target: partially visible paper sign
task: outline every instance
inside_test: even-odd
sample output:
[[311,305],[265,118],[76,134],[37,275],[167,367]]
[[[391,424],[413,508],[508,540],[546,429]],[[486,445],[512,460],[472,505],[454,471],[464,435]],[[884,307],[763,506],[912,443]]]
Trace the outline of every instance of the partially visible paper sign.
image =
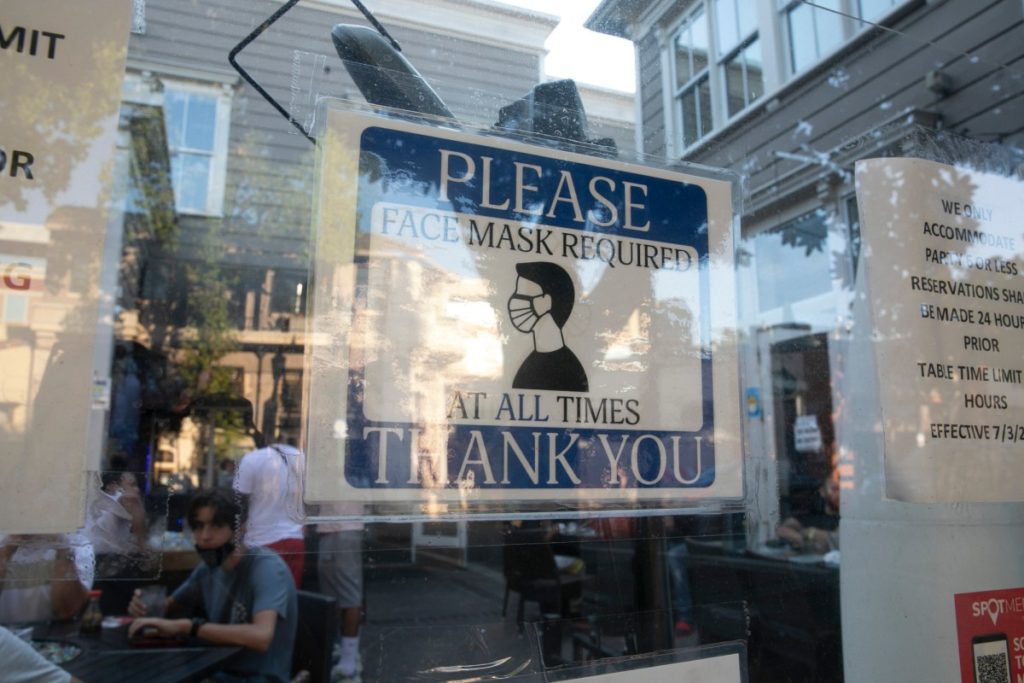
[[815,452],[821,450],[823,443],[822,436],[816,415],[805,415],[796,417],[794,428],[795,451],[800,452]]
[[0,6],[0,81],[4,94],[0,102],[0,531],[20,533],[69,531],[81,525],[84,505],[84,473],[90,412],[96,402],[109,400],[92,382],[100,275],[121,91],[132,7],[130,0],[93,0],[85,4],[60,0],[5,0]]
[[1024,213],[1024,184],[1019,180],[918,159],[876,159],[857,162],[856,179],[863,243],[862,267],[867,279],[885,443],[886,494],[893,499],[917,502],[1001,502],[1022,500],[1024,421],[1024,271],[1021,260],[1024,238],[1020,220]]

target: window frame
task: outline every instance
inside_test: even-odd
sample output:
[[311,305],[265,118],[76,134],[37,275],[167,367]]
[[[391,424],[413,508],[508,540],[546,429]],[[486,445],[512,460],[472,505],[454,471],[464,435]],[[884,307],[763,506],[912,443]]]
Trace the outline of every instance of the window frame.
[[[689,8],[671,30],[669,44],[672,92],[672,114],[676,132],[674,134],[684,151],[698,144],[717,128],[715,117],[714,88],[712,74],[714,59],[713,43],[714,39],[712,28],[708,22],[707,14],[710,9],[710,3],[706,0],[700,0]],[[704,21],[707,34],[708,48],[707,62],[701,71],[691,75],[683,85],[679,85],[676,45],[679,37],[685,31],[691,29],[696,20]],[[698,134],[694,140],[688,141],[685,135],[685,120],[683,116],[682,98],[690,92],[696,93],[695,110],[697,114]],[[711,122],[707,130],[702,132],[701,107],[699,87],[705,79],[708,83],[709,109],[711,113]],[[692,49],[690,58],[692,66]]]
[[[673,144],[678,146],[677,155],[681,156],[702,144],[719,130],[727,126],[762,100],[769,89],[768,63],[769,55],[762,37],[761,12],[757,11],[752,30],[747,34],[739,37],[739,41],[723,54],[719,49],[718,30],[716,11],[718,0],[700,0],[688,7],[666,33],[668,37],[667,50],[669,55],[671,95],[670,103]],[[708,43],[708,65],[680,86],[676,55],[677,41],[684,32],[691,29],[696,21],[703,21]],[[703,80],[707,80],[708,106],[711,116],[710,126],[698,131],[698,136],[691,141],[686,138],[682,102],[683,96],[700,88]],[[741,58],[744,95],[744,106],[731,114],[728,109],[728,81],[725,70],[733,58]],[[762,68],[762,94],[750,100],[747,64],[741,54],[753,43],[760,43]],[[739,12],[746,6],[743,1],[734,0],[737,20],[737,33],[739,33]],[[701,106],[701,96],[698,91],[697,108],[698,114]],[[704,120],[698,115],[699,124]]]
[[[214,138],[207,189],[206,206],[199,210],[181,206],[177,188],[174,188],[176,212],[181,215],[215,218],[223,217],[226,184],[233,90],[230,84],[219,79],[201,80],[200,76],[188,77],[158,73],[146,69],[126,72],[123,97],[125,101],[165,108],[167,91],[213,96],[217,107],[214,119]],[[174,155],[174,149],[168,139],[168,159]]]
[[807,3],[803,0],[776,0],[775,24],[780,40],[783,64],[784,83],[795,79],[806,73],[812,72],[833,55],[838,52],[865,29],[867,23],[873,24],[883,22],[891,15],[911,0],[890,0],[891,4],[885,11],[872,19],[862,19],[862,0],[838,0],[841,14],[841,38],[835,46],[823,51],[818,46],[819,37],[816,23],[813,24],[816,57],[800,69],[796,68],[793,56],[793,45],[789,18],[790,12],[800,5],[805,5],[814,13],[831,11]]
[[[765,95],[765,68],[766,56],[759,23],[755,20],[753,30],[744,36],[740,34],[739,13],[746,4],[737,0],[710,0],[709,5],[713,16],[709,17],[715,34],[713,49],[716,59],[716,65],[721,75],[720,82],[722,114],[720,126],[726,125],[745,111]],[[728,88],[727,65],[734,59],[740,58],[743,52],[755,42],[761,42],[762,84],[762,92],[760,96],[752,99],[749,96],[749,86],[747,60],[743,59],[741,65],[744,105],[735,112],[730,113],[728,103],[729,95]],[[733,2],[736,12],[738,42],[727,51],[719,55],[717,42],[718,32],[718,17],[714,10],[719,2]]]
[[[181,206],[178,192],[175,187],[175,204],[178,214],[217,217],[223,216],[231,106],[230,90],[218,85],[199,83],[162,77],[163,91],[163,100],[165,104],[168,91],[193,95],[212,97],[215,103],[213,146],[208,155],[210,160],[209,173],[207,184],[206,205],[201,209]],[[176,153],[198,154],[196,150],[188,148],[175,148],[168,140],[168,150],[169,158],[173,158]],[[207,156],[206,151],[201,149],[198,153]]]

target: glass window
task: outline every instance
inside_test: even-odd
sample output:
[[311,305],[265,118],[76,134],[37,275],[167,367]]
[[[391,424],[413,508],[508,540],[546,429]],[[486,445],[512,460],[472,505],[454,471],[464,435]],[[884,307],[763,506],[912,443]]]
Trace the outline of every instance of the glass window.
[[726,100],[729,117],[733,116],[762,95],[764,91],[763,74],[760,45],[758,40],[755,40],[725,63],[725,75],[727,96]]
[[223,162],[218,163],[218,117],[219,95],[176,89],[172,86],[166,86],[164,93],[164,112],[171,166],[171,178],[174,189],[177,209],[182,212],[204,214],[219,214],[221,209],[215,197],[218,183],[223,188],[223,170]]
[[[739,14],[736,0],[714,0],[716,31],[718,42],[717,46],[719,53],[724,54],[732,50],[740,41],[742,36],[739,27]],[[751,10],[748,6],[747,11]]]
[[827,249],[827,212],[819,208],[792,220],[771,230],[758,234],[754,239],[757,258],[757,275],[760,311],[767,312],[773,309],[779,309],[831,293],[830,253]]
[[4,322],[11,324],[20,324],[27,323],[28,319],[28,301],[26,296],[22,294],[6,294],[4,297],[3,318]]
[[877,19],[883,15],[897,4],[900,0],[859,0],[859,15],[861,18],[869,21]]
[[718,54],[721,61],[726,110],[724,118],[730,118],[743,109],[763,93],[762,61],[760,43],[757,36],[756,7],[743,5],[735,0],[716,0],[714,7]]
[[710,54],[710,43],[707,24],[703,17],[703,11],[698,11],[695,15],[690,27],[691,31],[691,52],[693,63],[693,73],[697,74],[708,66]]
[[[224,59],[279,3],[238,2],[2,0],[0,44],[8,60],[0,148],[0,643],[36,648],[80,680],[139,680],[146,667],[190,680],[584,680],[606,675],[661,680],[800,681],[950,680],[955,664],[1021,675],[1024,661],[1008,653],[1017,614],[969,616],[971,604],[1019,606],[1020,460],[1024,391],[1020,372],[1020,182],[991,184],[990,171],[1023,169],[1021,0],[958,2],[891,0],[519,0],[368,3],[417,71],[454,113],[457,123],[367,106],[403,93],[422,105],[431,93],[347,58],[336,24],[371,25],[342,0],[295,3],[240,56],[240,63],[315,139],[312,144]],[[231,644],[261,595],[275,602],[275,638],[266,652]],[[562,35],[590,5],[596,30],[626,49],[623,57]],[[895,156],[936,156],[986,167],[984,175],[948,166],[921,178]],[[134,649],[124,615],[161,615],[170,618]],[[952,500],[981,477],[1004,482],[1003,500]],[[930,479],[947,488],[950,501],[901,500]],[[955,625],[959,655],[906,658],[949,640]],[[160,648],[149,637],[195,627],[197,638]],[[591,80],[553,57],[560,44],[597,75]],[[949,73],[943,97],[921,85],[931,68]],[[607,80],[621,67],[639,81],[632,93]],[[712,495],[724,477],[742,484],[727,501]],[[569,133],[534,144],[526,130]],[[897,30],[863,30],[898,15]],[[245,493],[250,515],[243,531],[238,504]],[[128,34],[128,9],[144,30]],[[991,587],[992,597],[957,594]]]
[[836,49],[844,41],[844,20],[840,5],[840,0],[820,0],[813,5],[800,3],[789,8],[786,13],[789,40],[790,66],[792,73],[799,73]]
[[681,121],[681,135],[684,148],[692,144],[712,130],[713,120],[708,69],[710,48],[706,17],[703,6],[699,6],[687,19],[677,34],[674,42],[676,54],[676,75],[678,111]]
[[271,312],[299,315],[305,313],[306,291],[306,283],[307,277],[305,272],[285,271],[279,271],[274,274],[273,290],[271,301]]
[[814,32],[813,8],[801,3],[787,12],[788,34],[790,38],[790,67],[794,73],[801,71],[815,61],[818,53],[815,42],[813,38]]

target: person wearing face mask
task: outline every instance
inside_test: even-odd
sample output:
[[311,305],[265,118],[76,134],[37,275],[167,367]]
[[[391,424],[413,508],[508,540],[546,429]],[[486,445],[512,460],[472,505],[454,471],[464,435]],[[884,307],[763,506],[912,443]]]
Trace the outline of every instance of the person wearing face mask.
[[580,392],[588,392],[588,380],[585,370],[576,356],[565,344],[562,329],[570,316],[575,300],[575,289],[570,275],[557,264],[546,262],[529,262],[516,264],[517,278],[515,293],[509,298],[508,311],[512,324],[518,331],[533,335],[534,349],[523,362],[516,374],[513,383],[513,388]]
[[136,618],[129,628],[129,638],[139,634],[158,637],[193,637],[213,644],[245,647],[245,654],[231,662],[231,668],[214,676],[215,681],[289,681],[297,619],[297,595],[288,568],[277,554],[264,548],[247,548],[243,543],[242,508],[221,490],[200,492],[189,505],[187,519],[201,563],[190,576],[166,601],[166,614],[182,618],[145,618],[146,607],[138,591],[132,599],[128,612]]

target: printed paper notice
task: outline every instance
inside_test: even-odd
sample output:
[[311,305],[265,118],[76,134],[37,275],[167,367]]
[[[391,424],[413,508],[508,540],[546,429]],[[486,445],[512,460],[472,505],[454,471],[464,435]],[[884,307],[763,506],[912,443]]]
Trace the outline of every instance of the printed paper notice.
[[856,178],[863,237],[863,268],[866,275],[875,343],[885,444],[886,494],[893,499],[918,502],[995,502],[1024,500],[1019,482],[1024,475],[1024,286],[1021,252],[1024,247],[1024,183],[1018,180],[917,159],[876,159],[857,162]]

